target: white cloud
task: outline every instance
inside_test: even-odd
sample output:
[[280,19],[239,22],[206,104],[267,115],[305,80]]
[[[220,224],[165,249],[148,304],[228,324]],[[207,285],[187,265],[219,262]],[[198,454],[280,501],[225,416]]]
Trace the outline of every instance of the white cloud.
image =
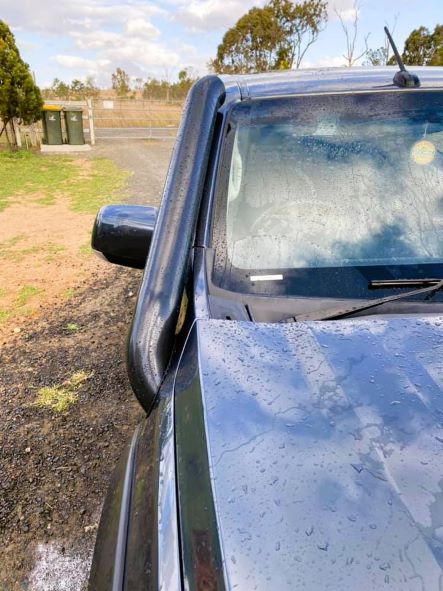
[[[344,22],[349,22],[354,20],[355,12],[355,4],[354,0],[333,0],[328,3],[328,17],[330,21],[335,21],[339,19],[337,12],[341,17]],[[360,15],[361,11],[364,7],[364,3],[357,0],[357,10]]]
[[151,38],[158,37],[160,33],[157,28],[152,25],[149,21],[140,17],[128,19],[125,24],[125,32],[130,34],[145,35]]
[[172,19],[182,24],[192,31],[198,30],[203,31],[224,30],[230,27],[245,13],[254,6],[262,6],[266,0],[191,0],[191,2],[183,1],[179,1]]
[[83,31],[82,32],[74,31],[70,32],[70,36],[74,39],[77,47],[83,50],[94,50],[101,49],[108,46],[117,45],[121,40],[121,36],[119,33],[107,31]]
[[136,67],[141,71],[147,72],[151,69],[156,70],[163,69],[166,67],[177,66],[180,61],[180,57],[178,53],[160,44],[142,40],[136,37],[129,40],[125,38],[123,43],[117,46],[109,47],[101,54],[115,64],[119,64],[126,68]]
[[77,56],[58,54],[52,59],[58,64],[65,68],[72,69],[78,69],[85,70],[89,73],[95,73],[101,68],[107,67],[110,63],[110,61],[106,59],[99,59],[97,60],[85,58]]
[[0,0],[0,8],[2,8],[2,15],[11,26],[36,32],[59,35],[74,28],[79,29],[99,30],[103,27],[118,26],[123,22],[136,19],[148,19],[155,15],[163,14],[165,11],[151,2],[136,0],[126,0],[116,4],[111,0],[59,0],[50,4],[33,0]]
[[322,58],[315,61],[311,61],[305,60],[302,63],[302,68],[335,67],[343,67],[346,65],[344,56],[326,56]]

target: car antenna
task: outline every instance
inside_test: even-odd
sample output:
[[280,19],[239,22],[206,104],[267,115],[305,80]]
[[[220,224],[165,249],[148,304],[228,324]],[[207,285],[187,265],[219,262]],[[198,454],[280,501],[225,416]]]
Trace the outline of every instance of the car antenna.
[[392,48],[398,65],[400,69],[395,75],[393,79],[394,84],[400,87],[420,87],[420,81],[417,75],[410,73],[406,69],[392,37],[386,25],[384,29],[386,35]]

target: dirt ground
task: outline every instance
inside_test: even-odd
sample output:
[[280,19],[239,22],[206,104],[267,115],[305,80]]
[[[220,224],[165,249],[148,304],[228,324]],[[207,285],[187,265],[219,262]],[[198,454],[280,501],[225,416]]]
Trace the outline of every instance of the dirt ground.
[[[0,564],[0,591],[81,591],[85,586],[103,499],[112,470],[120,453],[141,415],[141,410],[130,390],[125,367],[125,336],[131,319],[141,272],[114,267],[91,257],[76,256],[66,248],[66,269],[57,274],[49,259],[43,269],[27,269],[26,273],[46,273],[46,285],[56,282],[57,288],[32,315],[23,317],[1,334],[0,368]],[[170,142],[117,141],[99,144],[91,155],[110,158],[122,168],[133,172],[128,183],[126,201],[158,205],[172,146]],[[51,216],[49,207],[41,211],[36,227],[36,235],[62,233],[73,226],[73,234],[82,242],[90,230],[90,217],[73,218],[66,228],[51,227],[52,220],[69,216]],[[69,390],[72,396],[71,406],[64,412],[53,412],[47,407],[36,405],[37,392],[54,387]],[[60,293],[60,282],[65,282],[72,284],[71,273],[75,273],[76,286],[68,298]],[[8,215],[15,216],[17,225],[29,215],[29,211],[14,210],[12,206]],[[10,268],[1,270],[2,282],[6,272],[11,280],[23,281],[23,277],[14,278],[13,260]],[[8,231],[16,231],[8,224]],[[64,207],[62,202],[53,207]]]

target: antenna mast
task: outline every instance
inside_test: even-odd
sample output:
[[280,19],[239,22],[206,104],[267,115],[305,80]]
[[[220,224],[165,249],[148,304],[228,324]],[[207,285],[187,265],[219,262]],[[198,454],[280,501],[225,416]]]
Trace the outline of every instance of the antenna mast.
[[393,39],[391,35],[387,26],[385,26],[384,30],[391,46],[393,50],[397,63],[400,69],[400,71],[396,73],[393,80],[394,84],[400,87],[406,87],[415,88],[420,87],[420,81],[417,75],[411,73],[407,71]]

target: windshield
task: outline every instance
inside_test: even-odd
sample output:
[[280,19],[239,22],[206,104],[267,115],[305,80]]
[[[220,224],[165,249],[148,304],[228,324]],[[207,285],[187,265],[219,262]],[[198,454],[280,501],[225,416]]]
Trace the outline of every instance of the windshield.
[[233,108],[219,184],[218,245],[216,249],[216,277],[222,286],[246,291],[331,296],[366,296],[367,283],[371,278],[392,277],[442,276],[443,269],[443,93],[433,92],[409,91],[372,94],[300,97],[244,102]]

